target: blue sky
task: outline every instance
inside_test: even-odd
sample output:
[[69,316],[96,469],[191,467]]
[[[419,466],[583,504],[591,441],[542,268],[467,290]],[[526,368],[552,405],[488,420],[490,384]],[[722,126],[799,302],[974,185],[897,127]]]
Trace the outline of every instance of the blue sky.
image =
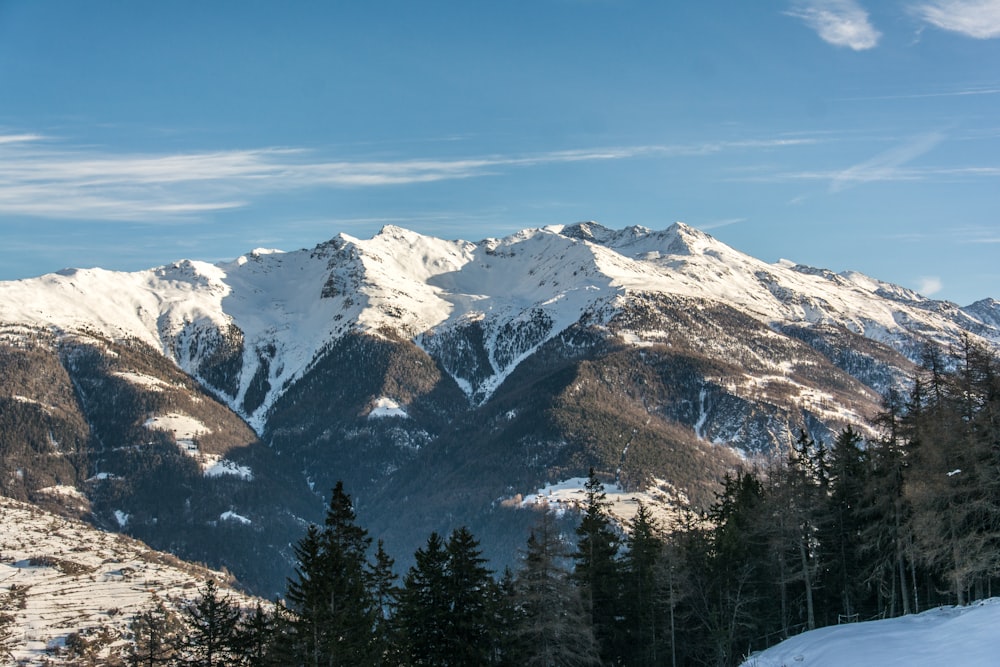
[[964,305],[1000,292],[1000,0],[720,0],[708,2],[601,0],[194,2],[0,0],[0,280],[30,277],[70,266],[136,270],[183,259],[228,260],[259,246],[290,250],[313,246],[341,232],[367,238],[389,223],[446,238],[481,239],[531,227],[591,220],[616,228],[637,224],[661,230],[679,219],[765,261],[784,258],[836,271],[856,270]]

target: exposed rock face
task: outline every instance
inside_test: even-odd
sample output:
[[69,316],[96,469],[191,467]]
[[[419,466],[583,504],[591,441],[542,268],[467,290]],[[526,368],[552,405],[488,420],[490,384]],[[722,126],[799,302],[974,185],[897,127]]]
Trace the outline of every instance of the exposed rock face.
[[[434,530],[445,532],[464,522],[481,536],[488,553],[503,563],[521,543],[523,518],[500,501],[585,472],[591,465],[631,490],[664,479],[697,503],[710,502],[717,477],[747,453],[780,451],[805,430],[826,441],[848,423],[863,428],[888,388],[905,381],[925,344],[948,346],[966,335],[999,344],[1000,303],[986,299],[963,309],[857,274],[762,263],[680,223],[662,231],[582,223],[474,242],[439,240],[390,226],[369,241],[340,236],[309,251],[252,254],[218,266],[189,261],[134,274],[81,269],[0,285],[0,484],[5,495],[64,508],[188,558],[226,567],[268,596],[283,589],[289,550],[309,522],[321,519],[325,494],[340,479],[355,498],[360,519],[403,559]],[[76,489],[81,496],[70,504],[41,491],[58,485]]]

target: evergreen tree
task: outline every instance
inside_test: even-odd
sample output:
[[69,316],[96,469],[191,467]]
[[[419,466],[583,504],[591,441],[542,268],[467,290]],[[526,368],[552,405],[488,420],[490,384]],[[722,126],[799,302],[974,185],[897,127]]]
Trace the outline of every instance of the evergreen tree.
[[913,591],[915,584],[912,578],[912,536],[909,529],[911,512],[910,506],[905,496],[906,448],[902,434],[903,404],[902,398],[897,391],[891,390],[883,400],[883,411],[875,417],[873,425],[880,430],[880,437],[868,443],[868,471],[866,475],[860,517],[859,549],[862,559],[864,584],[873,588],[878,595],[878,610],[892,616],[909,614],[916,609]]
[[860,513],[864,492],[867,469],[867,461],[860,434],[849,426],[838,434],[831,452],[829,494],[826,499],[826,529],[820,538],[824,543],[826,568],[824,574],[824,586],[829,593],[839,598],[841,614],[848,618],[855,618],[864,595],[862,585],[862,567],[858,550],[862,523]]
[[621,599],[619,569],[616,561],[620,543],[619,537],[612,524],[608,510],[609,505],[603,485],[591,467],[585,487],[585,503],[581,521],[576,531],[578,538],[577,549],[573,556],[575,560],[574,577],[581,589],[586,609],[590,616],[590,622],[601,648],[602,659],[606,662],[615,662],[619,659],[622,648]]
[[344,492],[342,483],[338,482],[333,491],[323,528],[310,526],[306,535],[295,548],[297,563],[294,579],[289,581],[286,595],[292,615],[290,626],[284,637],[283,652],[305,665],[348,665],[352,667],[379,662],[379,657],[373,655],[372,637],[377,623],[378,612],[370,585],[370,568],[366,554],[371,541],[366,530],[358,526],[350,497]]
[[494,588],[492,632],[493,646],[492,664],[498,667],[522,667],[525,663],[525,653],[518,636],[518,632],[523,615],[518,606],[515,576],[509,567],[504,572]]
[[162,601],[158,601],[154,606],[138,613],[132,619],[129,627],[131,640],[126,653],[126,662],[133,667],[152,667],[169,664],[173,661],[177,647],[182,636],[183,625],[174,613],[166,609]]
[[426,546],[417,550],[414,555],[415,562],[405,575],[397,615],[397,623],[405,643],[408,656],[413,665],[449,665],[450,655],[451,607],[447,592],[447,573],[448,555],[443,541],[438,533],[434,532],[429,536]]
[[709,633],[712,658],[716,664],[727,664],[744,653],[756,638],[767,633],[767,624],[773,620],[773,591],[770,564],[770,554],[765,527],[766,509],[762,482],[753,471],[744,470],[724,477],[722,489],[707,515],[711,523],[709,551],[705,562],[708,598],[702,603],[701,616]]
[[522,566],[514,582],[514,596],[518,617],[514,631],[523,665],[528,667],[583,666],[600,664],[599,652],[589,617],[569,570],[569,549],[561,538],[553,515],[545,510],[529,536]]
[[466,527],[461,527],[452,532],[446,547],[447,555],[446,583],[451,615],[449,639],[451,650],[450,664],[458,665],[479,666],[489,664],[492,658],[493,639],[492,634],[493,609],[495,598],[495,583],[480,550],[478,542]]
[[397,576],[393,568],[395,562],[385,551],[383,541],[379,539],[374,561],[371,567],[371,590],[375,607],[375,619],[372,640],[373,644],[372,649],[373,664],[377,666],[387,664],[391,664],[399,659],[393,619],[398,605],[399,589],[396,584]]
[[278,625],[275,613],[270,613],[258,602],[252,611],[243,615],[240,621],[237,637],[237,643],[242,660],[242,664],[248,667],[267,667],[281,664],[273,650],[278,631]]
[[981,588],[986,580],[1000,569],[1000,521],[1000,496],[997,492],[997,443],[988,426],[995,387],[989,378],[994,374],[995,362],[993,355],[966,339],[955,353],[951,364],[956,370],[952,373],[936,348],[928,346],[923,356],[921,385],[924,392],[911,398],[912,411],[907,417],[913,439],[918,442],[907,485],[907,495],[913,506],[913,528],[919,557],[926,566],[940,573],[949,582],[954,602],[965,605],[973,586]]
[[437,533],[432,533],[425,548],[415,552],[415,562],[406,575],[400,598],[398,621],[412,663],[418,665],[465,666],[471,667],[491,664],[497,657],[494,648],[496,643],[492,628],[497,590],[474,537],[466,527],[454,530],[446,545]]
[[198,598],[184,607],[183,615],[187,628],[187,635],[183,643],[184,664],[200,667],[215,667],[237,664],[241,649],[238,632],[242,611],[228,597],[221,595],[214,581],[209,580],[202,589]]
[[664,642],[660,631],[663,603],[659,564],[662,558],[664,545],[660,532],[660,527],[647,506],[640,502],[635,516],[630,523],[625,552],[621,565],[623,571],[624,615],[626,634],[626,665],[654,667],[663,663],[662,648]]

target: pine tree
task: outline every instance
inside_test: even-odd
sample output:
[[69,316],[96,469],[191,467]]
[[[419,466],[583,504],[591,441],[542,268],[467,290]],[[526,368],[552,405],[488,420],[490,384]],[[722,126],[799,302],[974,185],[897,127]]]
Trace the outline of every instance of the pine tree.
[[216,667],[236,664],[240,650],[238,630],[242,612],[228,597],[221,595],[214,581],[210,579],[201,590],[199,597],[184,607],[183,616],[187,626],[187,635],[183,643],[184,664],[200,667]]
[[627,642],[626,664],[638,666],[655,666],[663,663],[661,650],[664,643],[660,628],[663,606],[660,562],[663,556],[664,545],[660,527],[647,506],[640,502],[635,516],[631,522],[621,566],[623,571],[624,613]]
[[599,652],[588,614],[569,570],[569,549],[561,538],[555,521],[551,513],[544,511],[529,536],[522,566],[514,582],[514,596],[518,617],[514,632],[518,641],[522,663],[529,667],[551,667],[555,665],[582,666],[600,664]]
[[829,494],[826,498],[827,527],[820,539],[824,542],[825,561],[827,565],[824,575],[826,589],[839,597],[841,613],[848,618],[854,618],[863,596],[861,566],[858,550],[861,527],[860,509],[862,504],[868,465],[860,434],[849,426],[838,434],[831,452]]
[[447,556],[446,584],[451,610],[451,615],[449,643],[451,647],[451,664],[473,666],[487,665],[491,661],[493,642],[491,628],[495,590],[495,583],[483,557],[478,542],[467,528],[463,526],[453,531],[446,546]]
[[297,563],[294,579],[289,580],[286,597],[293,615],[281,650],[306,665],[345,665],[356,666],[377,663],[380,657],[373,655],[372,639],[378,613],[371,589],[370,568],[366,553],[371,541],[366,530],[358,526],[350,498],[344,491],[342,483],[338,482],[333,491],[323,528],[311,526],[295,549]]
[[393,569],[394,561],[385,551],[383,541],[379,539],[370,577],[372,594],[375,606],[375,619],[372,640],[372,650],[373,664],[378,666],[399,660],[393,619],[398,605],[399,589],[396,584],[397,576]]
[[451,632],[451,606],[447,591],[447,573],[448,555],[443,541],[438,533],[434,532],[429,537],[425,547],[418,549],[414,555],[415,562],[406,574],[398,608],[397,621],[410,660],[413,665],[450,665],[449,639]]
[[873,587],[879,598],[879,607],[891,616],[911,614],[915,607],[912,589],[915,584],[909,574],[912,555],[912,536],[909,530],[911,509],[905,496],[906,448],[902,433],[903,399],[896,390],[890,390],[883,400],[883,411],[876,416],[873,425],[880,430],[880,436],[868,444],[868,466],[860,511],[861,524],[859,542],[865,585]]
[[616,561],[621,540],[612,525],[608,509],[609,505],[603,485],[591,467],[585,487],[585,503],[581,521],[576,531],[578,538],[577,549],[573,556],[575,562],[574,577],[581,589],[586,609],[590,616],[590,621],[601,648],[602,659],[608,662],[617,661],[622,651],[621,596],[619,569]]
[[178,646],[183,635],[183,625],[175,614],[166,608],[162,601],[158,601],[154,606],[138,613],[132,618],[129,628],[131,640],[126,652],[126,662],[133,667],[152,667],[169,664],[173,661]]
[[242,660],[242,664],[248,667],[267,667],[280,664],[273,650],[278,631],[276,613],[268,612],[259,601],[252,611],[242,616],[237,633],[237,644]]
[[755,472],[744,470],[724,477],[722,489],[707,514],[712,527],[709,536],[709,552],[705,560],[707,593],[703,591],[700,613],[710,638],[712,658],[717,664],[726,664],[745,652],[754,639],[766,633],[767,625],[775,616],[768,611],[773,609],[769,548],[765,527],[766,512],[763,484]]
[[912,439],[918,443],[907,485],[907,495],[913,506],[913,526],[919,557],[926,566],[941,573],[949,582],[954,602],[965,604],[973,587],[979,587],[1000,568],[1000,495],[997,482],[998,442],[990,425],[992,408],[995,403],[995,357],[967,338],[953,354],[952,365],[956,370],[951,373],[937,348],[929,346],[924,354],[920,382],[914,382],[914,394],[907,420]]
[[495,640],[492,627],[495,617],[496,586],[481,554],[478,543],[467,528],[463,527],[453,532],[445,544],[437,533],[431,533],[426,546],[415,553],[415,562],[405,577],[397,617],[398,624],[412,664],[471,667],[491,664],[496,659]]

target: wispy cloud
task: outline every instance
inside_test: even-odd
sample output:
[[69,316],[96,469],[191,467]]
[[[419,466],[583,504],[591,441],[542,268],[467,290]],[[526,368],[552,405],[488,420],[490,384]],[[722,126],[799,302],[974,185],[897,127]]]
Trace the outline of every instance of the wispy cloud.
[[42,135],[32,134],[0,134],[0,144],[24,143],[38,141],[45,139]]
[[943,284],[941,278],[936,276],[921,276],[919,280],[916,291],[924,296],[930,297],[940,292],[943,288]]
[[940,133],[930,133],[915,138],[901,145],[892,148],[879,154],[868,160],[845,169],[834,175],[829,188],[833,192],[837,192],[857,184],[888,180],[897,180],[901,178],[900,168],[915,159],[928,152],[944,140],[944,135]]
[[767,150],[812,143],[810,138],[786,138],[709,142],[694,144],[626,146],[454,159],[330,160],[304,149],[276,148],[172,154],[124,154],[60,145],[42,136],[25,133],[0,135],[0,213],[59,218],[145,221],[180,218],[246,206],[261,195],[307,188],[350,188],[388,186],[482,177],[515,169],[554,164],[656,157],[691,157],[729,151]]
[[955,32],[978,39],[987,39],[1000,37],[1000,0],[935,0],[917,5],[913,10],[922,20],[940,29]]
[[981,88],[970,88],[959,90],[949,91],[918,93],[908,93],[887,95],[883,95],[839,98],[839,101],[895,100],[918,99],[933,98],[960,97],[994,95],[1000,94],[1000,88],[992,87],[985,87]]
[[854,0],[797,0],[786,14],[802,20],[825,41],[836,46],[847,47],[857,51],[870,49],[876,47],[882,34],[870,22],[867,11]]
[[746,222],[748,218],[741,217],[737,218],[732,218],[713,221],[698,225],[698,228],[703,231],[711,230],[745,222]]

